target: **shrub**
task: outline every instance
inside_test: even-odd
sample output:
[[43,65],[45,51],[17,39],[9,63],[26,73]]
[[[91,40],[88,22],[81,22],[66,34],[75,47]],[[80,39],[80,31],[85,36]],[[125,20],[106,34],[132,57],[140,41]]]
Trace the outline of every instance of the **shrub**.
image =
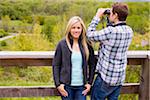
[[33,27],[32,34],[28,33],[19,33],[19,35],[12,40],[14,44],[12,45],[14,46],[10,46],[10,50],[14,50],[18,51],[16,50],[23,51],[42,51],[53,50],[54,47],[53,44],[48,41],[44,34],[41,34],[41,26],[39,24],[35,24]]
[[0,46],[7,46],[7,43],[4,41],[0,41]]
[[8,35],[9,34],[2,29],[0,29],[0,38]]
[[22,20],[28,23],[32,23],[33,21],[33,17],[31,16],[24,16],[23,15]]
[[127,23],[133,28],[134,32],[137,32],[143,34],[147,32],[148,30],[148,24],[150,24],[146,22],[148,22],[148,20],[145,16],[141,15],[142,16],[136,15],[132,15],[127,18]]
[[11,21],[8,15],[6,15],[2,17],[2,26],[5,31],[8,32],[10,28],[10,23]]
[[43,16],[41,16],[37,15],[39,16],[34,16],[32,17],[33,21],[33,23],[37,23],[41,25],[45,24],[44,23],[44,21],[45,17]]
[[134,33],[134,34],[131,45],[130,44],[129,50],[150,50],[150,32],[148,33],[143,34],[143,35],[138,33]]
[[58,17],[56,16],[51,16],[47,17],[44,21],[44,25],[42,31],[48,38],[50,41],[51,43],[52,41],[53,36],[52,38],[53,30],[54,26],[59,22],[58,19]]

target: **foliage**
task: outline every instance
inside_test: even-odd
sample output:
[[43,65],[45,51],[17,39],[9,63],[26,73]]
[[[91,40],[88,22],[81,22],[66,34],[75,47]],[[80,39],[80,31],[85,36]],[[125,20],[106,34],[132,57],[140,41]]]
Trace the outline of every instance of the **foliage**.
[[55,45],[55,48],[58,43],[58,41],[59,41],[65,36],[65,32],[67,23],[67,17],[64,15],[63,17],[59,17],[58,20],[59,20],[53,28],[52,33],[53,33],[52,35],[53,39],[52,37],[53,44]]
[[6,32],[2,29],[0,29],[0,38],[8,35],[8,32]]
[[32,34],[28,33],[19,33],[19,35],[12,40],[14,44],[13,46],[10,46],[10,50],[29,51],[36,51],[40,50],[39,51],[43,50],[47,51],[45,50],[52,50],[54,47],[52,43],[49,43],[49,42],[43,34],[41,34],[41,26],[37,24],[36,23],[33,27],[33,29]]
[[4,41],[0,41],[0,47],[3,46],[7,46],[7,43]]
[[[8,0],[2,0],[0,3],[0,15],[1,17],[6,15],[10,16],[10,19],[15,20],[24,20],[27,22],[31,23],[37,18],[40,23],[38,24],[43,25],[44,23],[44,19],[48,16],[53,16],[57,18],[57,16],[61,16],[66,15],[68,20],[71,16],[77,15],[81,17],[85,22],[86,24],[90,22],[95,13],[98,8],[103,7],[107,8],[111,6],[113,2],[101,2],[97,0],[92,0],[94,1],[88,0],[64,0],[55,0],[57,1],[49,0],[14,0],[16,1]],[[127,23],[138,33],[142,33],[142,34],[147,32],[148,24],[150,23],[149,16],[149,3],[145,2],[127,2],[130,11],[129,16],[127,20]]]
[[6,32],[9,31],[10,25],[10,21],[11,21],[9,17],[9,16],[6,15],[1,18],[2,20],[2,26],[3,28]]
[[147,24],[148,20],[145,16],[133,15],[132,15],[128,17],[127,22],[133,29],[133,31],[138,32],[142,34],[146,33],[148,30],[147,31],[148,27],[148,22]]
[[58,17],[54,16],[50,16],[46,18],[44,22],[43,31],[44,35],[45,33],[46,35],[50,41],[51,42],[54,40],[52,39],[53,37],[52,33],[53,34],[54,34],[53,31],[54,26],[55,26],[58,21]]
[[52,75],[52,68],[51,66],[47,67],[43,66],[44,67],[37,67],[39,68],[31,66],[27,67],[25,66],[23,67],[10,67],[12,68],[4,67],[0,67],[0,82],[1,80],[0,86],[8,86],[12,85],[19,86],[29,86],[44,85],[54,85],[53,82],[54,84],[53,80],[53,77],[51,77]]
[[22,19],[23,21],[28,23],[32,23],[34,19],[33,20],[33,16],[23,16]]
[[148,28],[148,23],[150,22],[149,17],[149,12],[150,14],[149,9],[148,5],[149,7],[149,2],[139,2],[133,3],[135,2],[130,2],[128,3],[130,10],[129,8],[130,12],[129,10],[129,16],[127,20],[128,23],[130,23],[128,24],[132,26],[135,31],[139,33],[143,33],[143,34],[147,32],[148,30],[144,28]]
[[139,100],[139,98],[137,94],[120,94],[119,99],[117,100]]
[[150,32],[148,33],[146,33],[143,35],[136,33],[134,34],[131,45],[130,44],[129,50],[150,50]]
[[1,0],[0,7],[0,16],[5,16],[6,15],[10,16],[11,19],[20,19],[23,17],[21,16],[26,16],[30,14],[31,14],[31,13],[28,7],[30,6],[28,6],[22,2],[22,3],[18,1],[15,2],[14,0],[14,2],[12,1],[13,2],[6,0],[2,1]]
[[10,29],[11,32],[20,33],[18,32],[23,33],[27,33],[31,32],[32,28],[32,25],[24,21],[27,21],[25,20],[22,21],[18,20],[14,20],[12,21],[11,22],[11,31]]
[[2,21],[0,25],[1,28],[7,32],[30,32],[31,30],[31,24],[27,23],[26,20],[21,20],[23,21],[19,20],[12,20],[8,17],[10,16],[5,15],[7,16],[3,16],[2,19],[1,17]]

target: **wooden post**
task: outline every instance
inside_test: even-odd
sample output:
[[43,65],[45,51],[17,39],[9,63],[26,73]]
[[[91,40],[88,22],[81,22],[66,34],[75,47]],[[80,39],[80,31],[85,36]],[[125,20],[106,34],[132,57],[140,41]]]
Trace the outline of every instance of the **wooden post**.
[[150,65],[150,58],[149,57],[143,61],[141,75],[140,86],[139,90],[140,88],[139,93],[139,100],[150,100],[149,95],[150,95],[149,92],[150,88],[149,85],[150,81],[149,83],[150,79],[149,81],[150,76],[149,78],[150,73],[149,75],[150,71],[150,67],[149,69]]

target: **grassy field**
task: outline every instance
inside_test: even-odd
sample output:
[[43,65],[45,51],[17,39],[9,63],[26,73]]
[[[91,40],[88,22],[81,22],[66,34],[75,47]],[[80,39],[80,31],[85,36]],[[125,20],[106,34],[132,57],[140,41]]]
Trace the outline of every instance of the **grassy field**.
[[[20,67],[4,68],[0,67],[0,86],[54,86],[54,84],[52,74],[52,68],[50,65],[49,67],[45,67],[39,68],[41,67],[35,67],[19,68]],[[126,72],[127,70],[126,75],[127,75],[125,83],[134,83],[139,82],[140,68],[141,70],[140,66],[128,66]],[[37,97],[31,98],[31,97],[29,98],[0,98],[0,100],[60,100],[60,97]],[[131,95],[124,94],[122,95],[120,95],[119,100],[138,100],[138,95],[134,95],[130,94]],[[89,100],[89,97],[87,97],[88,99]],[[7,71],[7,72],[5,71],[6,69]]]

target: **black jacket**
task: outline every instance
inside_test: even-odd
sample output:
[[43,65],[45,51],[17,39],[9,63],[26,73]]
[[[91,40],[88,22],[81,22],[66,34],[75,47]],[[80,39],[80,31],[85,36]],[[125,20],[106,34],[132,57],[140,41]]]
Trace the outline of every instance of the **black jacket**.
[[[53,67],[53,71],[54,81],[57,88],[60,84],[65,84],[70,85],[71,83],[71,75],[72,69],[71,71],[72,66],[71,61],[71,55],[72,53],[68,47],[65,39],[64,39],[60,41],[57,46],[54,57],[52,65]],[[94,76],[95,69],[96,63],[95,57],[94,56],[94,52],[93,48],[89,45],[88,44],[89,52],[89,58],[88,63],[86,60],[85,53],[83,48],[80,42],[79,45],[82,56],[83,62],[82,61],[83,74],[83,78],[84,84],[87,83],[92,84]],[[71,42],[71,45],[73,45],[73,42]],[[89,68],[86,67],[89,65]],[[89,71],[89,72],[87,71],[88,69]]]

